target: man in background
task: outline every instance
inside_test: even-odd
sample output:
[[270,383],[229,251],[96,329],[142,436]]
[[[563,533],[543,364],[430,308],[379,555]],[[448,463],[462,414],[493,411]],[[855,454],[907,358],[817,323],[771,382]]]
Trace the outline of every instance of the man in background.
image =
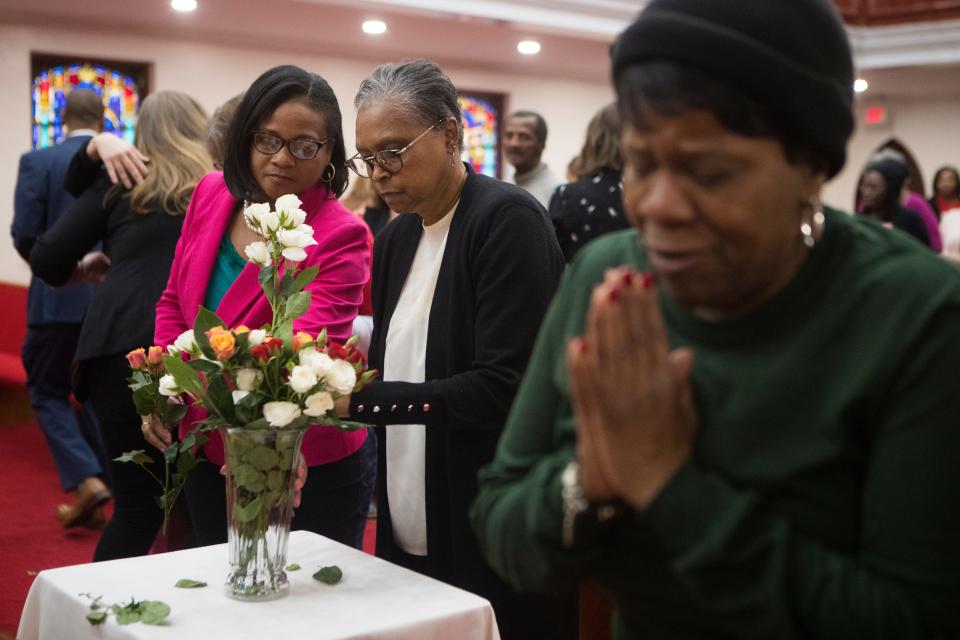
[[[72,283],[58,289],[51,288],[35,277],[30,280],[27,315],[28,328],[22,352],[30,401],[55,462],[64,491],[76,493],[73,504],[58,505],[56,517],[65,528],[81,525],[94,529],[102,527],[105,522],[102,506],[111,496],[101,476],[105,467],[103,448],[91,411],[75,412],[70,402],[70,370],[76,349],[83,319],[93,293],[92,283],[101,278],[109,263],[103,253],[95,252],[87,255],[78,267]],[[64,189],[65,174],[75,153],[102,128],[104,110],[102,99],[92,90],[76,89],[68,95],[62,118],[68,136],[63,142],[52,147],[27,153],[21,157],[15,194],[14,215],[11,231],[16,250],[26,261],[36,240],[69,209],[74,199]]]
[[532,194],[546,209],[554,191],[563,181],[555,174],[541,160],[547,137],[547,124],[541,115],[531,111],[516,111],[508,117],[504,127],[503,145],[508,162],[514,166],[515,172],[510,181]]

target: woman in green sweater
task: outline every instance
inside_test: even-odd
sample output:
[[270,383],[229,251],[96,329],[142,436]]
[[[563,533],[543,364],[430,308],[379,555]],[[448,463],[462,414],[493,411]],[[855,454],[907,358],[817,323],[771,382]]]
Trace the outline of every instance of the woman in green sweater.
[[851,121],[852,62],[844,29],[826,0],[739,0],[735,3],[653,0],[613,48],[613,77],[624,122],[623,202],[634,229],[604,237],[584,248],[569,268],[543,326],[492,464],[483,470],[472,516],[481,547],[493,568],[517,588],[540,591],[586,578],[600,584],[615,599],[615,638],[960,638],[960,375],[960,271],[878,224],[819,207],[820,188],[842,168]]

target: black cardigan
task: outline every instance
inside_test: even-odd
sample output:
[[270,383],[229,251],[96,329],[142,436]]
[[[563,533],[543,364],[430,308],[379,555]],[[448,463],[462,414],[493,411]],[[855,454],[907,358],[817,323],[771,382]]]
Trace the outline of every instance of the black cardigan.
[[[449,232],[430,312],[423,383],[377,382],[352,397],[352,418],[375,425],[426,424],[425,478],[429,573],[439,579],[491,598],[496,603],[499,584],[482,560],[466,515],[477,492],[477,471],[490,461],[529,357],[539,326],[558,284],[564,263],[552,226],[542,206],[523,189],[474,173],[470,168]],[[377,238],[374,251],[373,286],[374,329],[369,353],[371,366],[382,370],[388,327],[422,235],[422,221],[417,215],[405,214],[392,221]],[[377,554],[388,559],[396,557],[389,508],[386,504],[385,442],[390,433],[380,428],[381,447],[378,489],[384,509],[378,511]]]
[[132,349],[152,345],[156,304],[165,287],[184,216],[173,216],[160,211],[141,214],[130,212],[128,192],[111,193],[112,186],[101,164],[88,158],[85,143],[75,155],[67,172],[65,186],[77,199],[55,225],[38,238],[31,251],[30,264],[33,273],[52,286],[60,286],[70,277],[78,260],[99,242],[112,263],[104,281],[97,287],[82,327],[76,357],[79,362],[103,356],[124,354]]

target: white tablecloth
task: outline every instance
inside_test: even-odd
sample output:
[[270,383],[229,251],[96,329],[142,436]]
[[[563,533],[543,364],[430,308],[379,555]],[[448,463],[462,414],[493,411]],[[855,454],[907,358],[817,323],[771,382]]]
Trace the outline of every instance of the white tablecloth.
[[[307,531],[291,532],[287,563],[299,563],[301,570],[289,572],[291,595],[276,601],[260,603],[237,602],[225,596],[222,587],[227,571],[227,546],[221,545],[114,561],[52,569],[38,573],[29,592],[20,622],[17,640],[223,639],[264,638],[344,639],[379,638],[394,640],[500,640],[492,608],[486,599],[423,576]],[[86,620],[90,601],[79,596],[82,592],[103,595],[103,602],[112,603],[157,599],[170,605],[172,612],[163,625],[151,626],[140,623],[119,626],[112,615],[105,624],[94,628]],[[330,587],[311,578],[320,566],[338,565],[344,574],[341,583]],[[180,589],[173,586],[182,577],[203,581],[209,586],[198,589]]]

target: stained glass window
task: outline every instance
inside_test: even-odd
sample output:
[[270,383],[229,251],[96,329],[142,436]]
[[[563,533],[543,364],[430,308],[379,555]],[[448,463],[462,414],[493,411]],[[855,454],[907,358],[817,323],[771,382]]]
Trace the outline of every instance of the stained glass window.
[[103,131],[114,132],[132,143],[134,138],[136,119],[140,101],[137,84],[133,78],[101,65],[82,64],[60,65],[40,71],[33,81],[32,103],[33,111],[33,148],[37,149],[51,146],[62,141],[64,137],[62,114],[67,95],[74,89],[90,89],[102,96],[105,108]]
[[464,129],[464,142],[463,159],[471,164],[475,172],[498,178],[499,172],[498,128],[499,110],[491,100],[469,95],[461,95],[458,97]]

